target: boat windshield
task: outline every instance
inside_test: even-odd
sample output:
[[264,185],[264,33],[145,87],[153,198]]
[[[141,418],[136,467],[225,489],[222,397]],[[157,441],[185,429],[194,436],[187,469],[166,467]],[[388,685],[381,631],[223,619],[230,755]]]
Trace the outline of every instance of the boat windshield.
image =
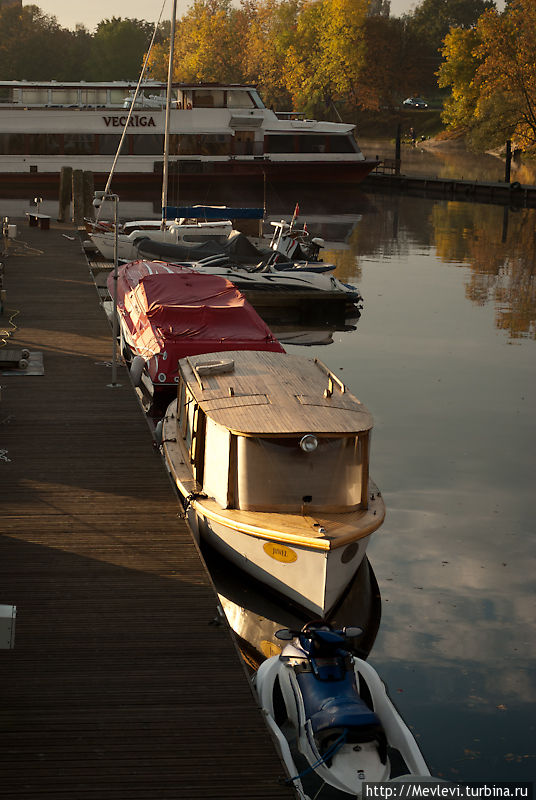
[[317,448],[312,452],[305,452],[300,446],[300,440],[293,438],[255,438],[238,436],[237,481],[238,508],[245,510],[281,510],[289,512],[300,512],[306,508],[312,510],[336,510],[357,508],[361,501],[361,490],[364,473],[366,440],[358,437],[319,438]]

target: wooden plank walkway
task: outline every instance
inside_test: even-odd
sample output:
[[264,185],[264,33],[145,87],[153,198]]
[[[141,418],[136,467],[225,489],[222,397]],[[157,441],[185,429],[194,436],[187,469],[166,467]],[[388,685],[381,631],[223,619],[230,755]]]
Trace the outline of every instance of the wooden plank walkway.
[[5,280],[7,299],[0,327],[9,329],[8,318],[17,326],[8,343],[43,354],[44,375],[0,375],[0,603],[17,605],[15,649],[0,651],[0,794],[3,799],[100,800],[159,800],[165,798],[291,798],[294,791],[279,782],[284,770],[251,691],[238,651],[226,624],[215,624],[217,596],[186,525],[180,517],[177,500],[124,369],[118,371],[119,388],[110,388],[111,334],[75,230],[53,223],[47,232],[29,226],[22,220],[9,220],[18,224],[18,240],[10,245]]

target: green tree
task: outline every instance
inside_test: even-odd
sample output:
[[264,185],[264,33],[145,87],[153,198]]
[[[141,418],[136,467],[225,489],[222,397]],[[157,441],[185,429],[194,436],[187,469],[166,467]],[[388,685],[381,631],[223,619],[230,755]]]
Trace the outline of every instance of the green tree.
[[139,77],[145,54],[150,43],[154,28],[151,23],[134,19],[125,19],[113,17],[100,22],[92,39],[92,43],[89,67],[93,80],[135,80]]
[[23,8],[13,5],[0,8],[0,72],[4,80],[26,79],[31,80],[64,80],[69,76],[72,65],[64,57],[63,50],[69,51],[72,36],[69,31],[60,28],[55,17],[46,15],[36,6],[30,5]]

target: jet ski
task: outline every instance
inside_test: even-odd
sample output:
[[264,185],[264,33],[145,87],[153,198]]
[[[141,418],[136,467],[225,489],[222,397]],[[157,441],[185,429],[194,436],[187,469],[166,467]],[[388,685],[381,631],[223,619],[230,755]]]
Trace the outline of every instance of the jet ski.
[[414,738],[388,696],[385,687],[372,665],[353,654],[351,644],[363,631],[356,627],[335,628],[322,622],[310,622],[299,631],[283,628],[275,634],[277,638],[287,642],[281,654],[272,656],[262,663],[253,679],[260,703],[278,744],[289,775],[287,782],[293,785],[302,800],[317,796],[326,784],[353,798],[361,796],[363,782],[413,780],[434,781]]

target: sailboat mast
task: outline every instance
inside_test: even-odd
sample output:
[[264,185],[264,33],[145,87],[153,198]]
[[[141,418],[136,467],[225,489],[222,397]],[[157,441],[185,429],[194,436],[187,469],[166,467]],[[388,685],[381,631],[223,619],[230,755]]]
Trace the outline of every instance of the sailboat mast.
[[171,21],[170,40],[166,104],[164,143],[163,173],[162,182],[162,216],[161,229],[164,230],[166,225],[166,214],[168,190],[169,154],[169,139],[170,117],[172,88],[174,52],[175,39],[176,17],[177,0],[173,0]]

